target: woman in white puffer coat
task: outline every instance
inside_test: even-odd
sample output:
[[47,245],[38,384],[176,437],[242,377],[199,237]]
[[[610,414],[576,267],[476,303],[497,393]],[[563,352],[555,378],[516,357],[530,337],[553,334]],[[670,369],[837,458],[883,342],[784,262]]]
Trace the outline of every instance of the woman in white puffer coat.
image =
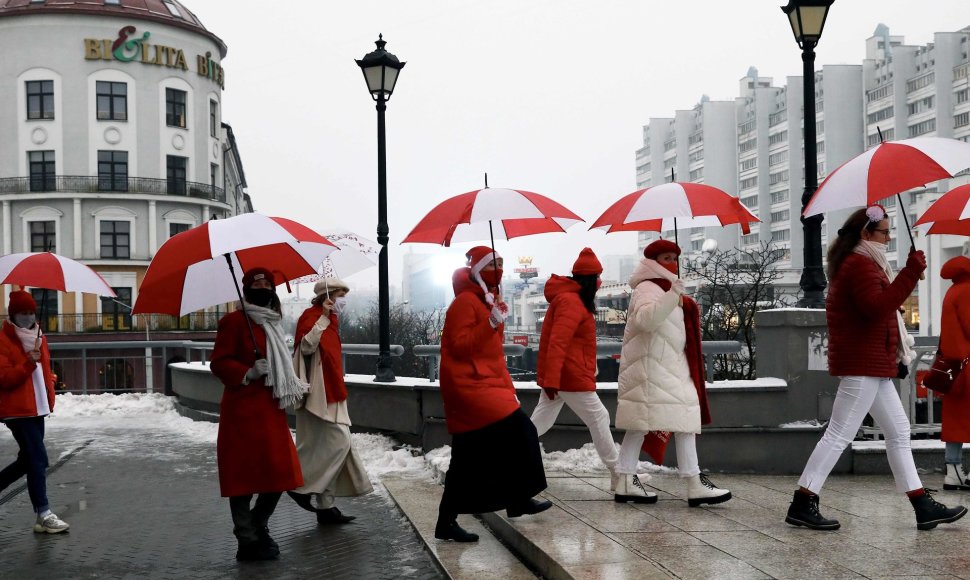
[[614,498],[618,502],[654,503],[657,499],[656,494],[646,491],[636,475],[636,469],[645,437],[650,433],[664,439],[673,432],[679,475],[687,480],[688,505],[695,506],[725,502],[731,498],[730,491],[715,487],[699,469],[695,438],[701,431],[702,423],[709,422],[700,348],[699,311],[695,302],[684,294],[684,285],[677,275],[677,262],[681,249],[670,240],[656,240],[644,250],[644,257],[631,276],[630,285],[633,289],[628,311],[620,362],[618,403],[615,426],[626,430],[616,469],[619,479]]

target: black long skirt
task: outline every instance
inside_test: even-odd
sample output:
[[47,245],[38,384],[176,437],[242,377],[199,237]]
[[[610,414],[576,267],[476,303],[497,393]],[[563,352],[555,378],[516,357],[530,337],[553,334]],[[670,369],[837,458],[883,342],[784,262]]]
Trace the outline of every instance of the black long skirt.
[[547,487],[536,428],[530,419],[520,408],[505,418],[479,429],[453,435],[451,459],[439,512],[446,514],[484,513],[508,508],[527,501]]

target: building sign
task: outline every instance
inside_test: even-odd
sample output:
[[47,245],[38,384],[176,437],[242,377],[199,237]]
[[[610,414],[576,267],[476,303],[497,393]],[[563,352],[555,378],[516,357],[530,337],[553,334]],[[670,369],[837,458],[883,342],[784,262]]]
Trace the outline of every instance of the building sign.
[[527,279],[536,278],[538,275],[538,269],[532,266],[533,257],[529,256],[520,256],[518,259],[519,266],[514,269],[514,272],[519,274],[521,279]]
[[[128,25],[120,29],[116,40],[84,38],[85,60],[115,60],[123,62],[139,62],[146,64],[180,69],[184,71],[190,70],[184,51],[181,49],[160,44],[148,43],[151,33],[147,31],[139,35],[135,26]],[[205,55],[195,55],[195,70],[198,75],[207,77],[217,83],[220,87],[224,88],[224,68],[211,58],[211,52],[206,52]]]
[[528,335],[512,335],[512,343],[517,345],[528,346],[529,342],[529,338]]

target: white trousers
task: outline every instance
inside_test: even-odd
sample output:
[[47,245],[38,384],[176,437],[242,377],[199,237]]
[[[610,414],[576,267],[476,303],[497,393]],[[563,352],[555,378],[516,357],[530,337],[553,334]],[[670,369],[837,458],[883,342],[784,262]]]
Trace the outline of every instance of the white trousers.
[[855,437],[867,413],[871,415],[885,435],[887,456],[898,491],[905,492],[923,488],[913,460],[910,438],[910,425],[895,387],[889,378],[848,376],[843,377],[839,385],[830,421],[823,435],[809,459],[799,480],[799,485],[817,494],[844,450]]
[[[683,478],[691,477],[700,474],[699,464],[696,449],[696,435],[692,433],[675,432],[673,435],[674,439],[679,476]],[[620,456],[616,469],[617,473],[628,474],[635,474],[639,460],[642,444],[647,433],[643,431],[626,431],[620,449]]]
[[578,392],[566,392],[560,391],[555,399],[549,399],[543,390],[539,397],[539,401],[531,417],[540,437],[552,427],[564,404],[568,406],[583,422],[589,429],[595,448],[601,460],[607,467],[612,469],[617,462],[618,452],[610,430],[610,418],[607,410],[596,393],[592,391]]

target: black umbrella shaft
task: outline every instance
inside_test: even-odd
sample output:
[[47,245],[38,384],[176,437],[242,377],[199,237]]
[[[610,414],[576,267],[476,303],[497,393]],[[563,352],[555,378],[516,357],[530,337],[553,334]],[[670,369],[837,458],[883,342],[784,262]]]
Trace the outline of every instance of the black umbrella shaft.
[[245,306],[245,302],[235,277],[234,267],[231,260],[230,254],[226,253],[224,256],[227,262],[234,287],[236,290],[244,316],[250,334],[253,347],[253,351],[257,359],[263,358],[258,346],[251,320],[246,312]]

